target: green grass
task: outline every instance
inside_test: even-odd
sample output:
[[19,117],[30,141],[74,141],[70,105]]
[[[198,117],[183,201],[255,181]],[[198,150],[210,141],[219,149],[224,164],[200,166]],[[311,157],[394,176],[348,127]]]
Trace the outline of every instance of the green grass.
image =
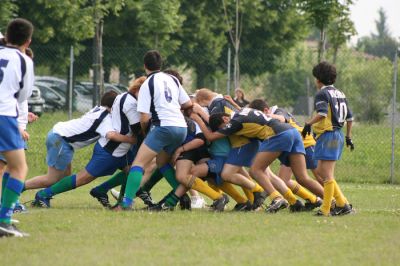
[[[355,184],[343,184],[342,189],[358,211],[355,215],[329,218],[314,217],[311,213],[292,214],[285,210],[272,216],[263,212],[249,213],[213,213],[203,210],[189,212],[178,211],[165,213],[131,212],[116,213],[102,209],[99,204],[88,193],[91,185],[60,195],[53,199],[51,209],[29,209],[29,213],[15,215],[21,222],[20,228],[30,233],[32,237],[20,239],[0,239],[0,249],[1,265],[245,265],[396,265],[400,259],[398,248],[400,244],[400,186]],[[168,190],[164,182],[154,189],[154,197],[159,200]],[[23,201],[32,199],[34,192],[27,191],[22,197]],[[144,206],[138,201],[138,207]]]
[[[343,155],[336,168],[336,178],[340,181],[362,183],[388,183],[390,179],[391,145],[391,127],[384,125],[366,125],[355,123],[353,131],[353,138],[355,145],[355,151],[351,152],[345,147]],[[29,125],[28,130],[31,136],[29,143],[29,149],[27,153],[27,158],[30,169],[28,176],[30,177],[44,173],[47,169],[45,161],[46,155],[45,140],[48,132],[56,122],[68,120],[67,115],[60,113],[55,113],[51,114],[44,114],[38,121],[33,124]],[[73,164],[75,171],[78,171],[84,167],[91,157],[92,147],[87,147],[76,152]],[[395,157],[394,182],[400,184],[400,128],[396,128],[396,137],[397,145],[395,151]],[[74,114],[75,117],[80,114]],[[275,167],[277,166],[277,161]]]

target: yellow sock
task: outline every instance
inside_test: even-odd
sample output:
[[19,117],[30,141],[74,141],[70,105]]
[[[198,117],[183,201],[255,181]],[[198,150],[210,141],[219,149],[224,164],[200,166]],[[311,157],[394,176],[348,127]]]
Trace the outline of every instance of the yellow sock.
[[292,205],[296,203],[297,199],[293,193],[289,188],[285,194],[283,194],[283,197],[288,201],[290,205]]
[[292,189],[293,193],[302,198],[303,199],[308,200],[312,203],[315,203],[317,199],[316,195],[313,194],[307,190],[299,184],[298,183],[294,181],[295,185],[296,184],[294,188]]
[[254,202],[254,196],[252,191],[248,189],[242,187],[242,189],[248,200],[252,203]]
[[268,196],[270,199],[272,201],[277,198],[282,197],[282,196],[279,192],[275,190],[276,191],[274,191]]
[[346,199],[337,183],[334,179],[333,181],[334,185],[334,195],[333,195],[336,201],[336,205],[339,207],[343,207],[344,205],[348,203],[347,199]]
[[324,215],[329,215],[330,211],[331,204],[335,189],[334,180],[329,180],[331,181],[324,182],[324,192],[323,203],[321,207],[320,208]]
[[255,186],[252,190],[252,192],[263,192],[264,190],[263,189],[259,184],[255,183]]
[[191,188],[207,196],[213,200],[214,200],[218,199],[222,197],[222,193],[217,192],[208,185],[202,179],[198,178],[196,178]]
[[247,202],[247,199],[240,194],[231,183],[226,182],[222,182],[224,183],[220,186],[218,187],[221,189],[227,194],[231,197],[238,203],[243,203]]

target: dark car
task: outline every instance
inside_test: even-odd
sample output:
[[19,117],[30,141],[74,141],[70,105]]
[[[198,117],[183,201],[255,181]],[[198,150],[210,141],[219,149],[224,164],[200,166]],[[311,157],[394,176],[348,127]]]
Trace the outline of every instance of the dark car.
[[28,99],[28,108],[29,112],[35,113],[36,115],[41,116],[44,111],[45,101],[46,100],[42,98],[40,89],[38,87],[34,86],[32,90],[32,94]]
[[35,86],[39,88],[42,96],[43,97],[45,101],[44,108],[45,111],[54,111],[64,109],[66,104],[66,100],[64,95],[55,89],[50,86],[49,84],[40,82],[35,82]]

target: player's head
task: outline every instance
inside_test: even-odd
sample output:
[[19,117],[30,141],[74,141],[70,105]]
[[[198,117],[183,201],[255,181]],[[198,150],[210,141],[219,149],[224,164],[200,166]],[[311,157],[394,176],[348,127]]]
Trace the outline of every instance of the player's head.
[[161,69],[162,63],[162,58],[160,54],[157,50],[151,50],[147,52],[146,53],[144,56],[144,63],[145,69],[149,71],[150,72],[156,71]]
[[212,114],[209,118],[209,125],[212,131],[216,131],[220,128],[224,127],[226,125],[230,122],[230,115],[229,115],[225,113],[214,113],[216,114]]
[[132,94],[136,96],[138,95],[141,85],[144,83],[147,78],[144,76],[142,76],[138,78],[131,82],[130,87],[129,85],[128,91]]
[[33,32],[33,27],[32,23],[25,19],[21,18],[17,18],[15,19],[14,19],[8,24],[6,32],[6,40],[8,44],[19,46],[24,46],[28,47],[30,43]]
[[269,107],[266,101],[262,99],[256,99],[250,102],[248,107],[254,109],[261,111],[265,113],[268,113],[269,111]]
[[204,107],[208,106],[213,99],[217,94],[214,92],[206,88],[201,88],[203,89],[199,89],[196,93],[196,100],[199,105],[203,107]]
[[335,83],[337,74],[335,66],[325,61],[318,63],[313,69],[312,72],[313,75],[316,79],[318,81],[324,85],[331,85]]
[[111,109],[114,101],[118,94],[118,93],[112,90],[109,91],[104,93],[102,97],[100,102],[101,106],[107,107]]
[[166,70],[163,71],[163,72],[173,76],[177,78],[181,85],[183,85],[183,79],[181,75],[176,70],[168,69]]

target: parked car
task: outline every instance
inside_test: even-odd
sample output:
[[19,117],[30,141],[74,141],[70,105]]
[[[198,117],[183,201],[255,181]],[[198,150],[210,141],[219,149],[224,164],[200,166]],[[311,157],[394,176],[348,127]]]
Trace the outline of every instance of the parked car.
[[41,94],[45,101],[44,107],[44,111],[54,111],[64,109],[66,104],[66,100],[65,95],[64,95],[55,89],[51,87],[48,83],[36,82],[35,81],[35,86],[40,89]]
[[42,98],[40,89],[38,87],[34,86],[32,90],[32,94],[28,99],[28,108],[29,112],[35,113],[36,115],[41,116],[44,111],[45,101],[46,100]]
[[[127,90],[126,88],[124,89],[121,88],[109,83],[105,83],[104,86],[105,92],[112,90],[118,93],[119,94],[126,92]],[[76,84],[84,86],[86,88],[92,93],[93,89],[93,84],[92,82],[84,81],[82,82],[77,82]]]

